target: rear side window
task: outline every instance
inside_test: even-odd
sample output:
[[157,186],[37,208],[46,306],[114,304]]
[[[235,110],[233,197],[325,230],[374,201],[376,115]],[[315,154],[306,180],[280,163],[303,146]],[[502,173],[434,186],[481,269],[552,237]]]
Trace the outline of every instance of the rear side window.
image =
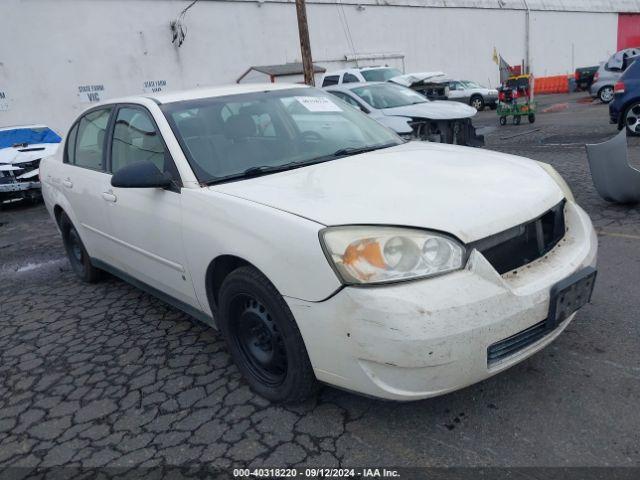
[[338,84],[339,82],[339,76],[337,75],[333,75],[331,76],[325,76],[323,82],[322,87],[324,87]]
[[111,108],[92,111],[82,117],[78,124],[77,131],[77,137],[75,143],[75,152],[72,163],[70,156],[69,161],[74,165],[95,170],[103,170],[103,156],[106,131],[111,111]]
[[64,163],[68,163],[75,164],[75,155],[76,141],[78,128],[78,124],[76,122],[71,129],[67,137],[65,149]]

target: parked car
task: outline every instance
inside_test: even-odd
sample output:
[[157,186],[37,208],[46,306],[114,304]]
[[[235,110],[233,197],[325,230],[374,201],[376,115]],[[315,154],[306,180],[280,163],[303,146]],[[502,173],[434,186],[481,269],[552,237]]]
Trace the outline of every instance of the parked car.
[[595,74],[598,70],[600,66],[591,66],[587,67],[576,68],[574,76],[576,84],[576,89],[580,91],[588,91],[593,83]]
[[487,106],[493,110],[497,108],[498,96],[498,90],[485,87],[475,82],[467,80],[452,80],[449,84],[449,92],[448,99],[468,104],[480,112]]
[[383,81],[387,81],[392,78],[403,74],[396,68],[377,66],[370,67],[350,68],[326,73],[324,74],[320,86],[325,87],[347,83],[358,83],[374,81],[378,82]]
[[624,72],[640,53],[640,49],[634,48],[618,51],[605,62],[601,63],[597,71],[594,76],[594,81],[590,88],[590,95],[594,98],[598,98],[604,103],[609,103],[613,98],[613,94],[614,86]]
[[628,134],[635,136],[640,135],[640,62],[634,61],[627,69],[614,86],[614,90],[613,99],[609,105],[610,121],[618,126],[619,130],[626,128]]
[[20,126],[0,127],[0,205],[16,201],[25,200],[38,201],[41,197],[39,174],[39,164],[42,158],[55,154],[61,139],[58,135],[45,125],[26,125]]
[[[371,118],[343,104],[325,91],[302,86],[248,84],[183,92],[150,94],[100,103],[78,116],[56,157],[41,162],[44,200],[59,228],[72,269],[83,281],[96,281],[105,269],[222,331],[232,357],[245,379],[256,392],[273,401],[296,401],[314,393],[318,381],[368,395],[397,400],[412,400],[438,395],[467,386],[513,366],[548,345],[567,327],[580,307],[588,300],[594,283],[597,241],[590,219],[576,203],[565,182],[550,165],[496,152],[423,142],[406,142]],[[308,114],[289,110],[298,103]]]
[[349,104],[368,114],[406,139],[413,139],[471,146],[483,146],[484,137],[476,135],[471,119],[476,114],[476,110],[469,106],[439,101],[430,101],[422,95],[408,88],[388,82],[372,82],[368,83],[350,83],[326,88],[327,91]]

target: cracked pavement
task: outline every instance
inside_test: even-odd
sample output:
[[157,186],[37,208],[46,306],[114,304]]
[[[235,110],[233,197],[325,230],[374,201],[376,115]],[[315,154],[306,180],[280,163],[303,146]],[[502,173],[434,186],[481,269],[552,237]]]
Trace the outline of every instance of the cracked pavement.
[[[325,386],[316,399],[298,405],[274,406],[251,392],[241,379],[217,333],[166,304],[111,276],[96,285],[81,284],[74,276],[64,256],[61,240],[43,206],[13,206],[0,210],[0,469],[12,466],[46,467],[62,465],[72,467],[184,465],[217,467],[352,466],[640,466],[640,424],[636,401],[640,396],[640,323],[640,207],[610,205],[599,198],[592,186],[582,142],[611,135],[616,130],[607,123],[606,106],[575,103],[580,94],[569,97],[569,109],[557,113],[539,114],[537,124],[497,128],[487,135],[487,147],[552,163],[563,175],[600,232],[599,276],[592,301],[552,345],[510,370],[481,383],[435,399],[403,404],[369,399]],[[484,111],[477,120],[477,125],[497,126],[495,111]],[[631,151],[636,163],[640,158],[640,142],[634,139]],[[511,138],[506,137],[535,129],[541,130]],[[566,100],[550,96],[547,102]]]

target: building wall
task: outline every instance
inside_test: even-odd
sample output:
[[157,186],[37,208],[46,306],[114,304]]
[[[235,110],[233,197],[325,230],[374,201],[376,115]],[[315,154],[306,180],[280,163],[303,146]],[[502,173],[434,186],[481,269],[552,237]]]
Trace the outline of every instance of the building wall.
[[[234,82],[251,65],[276,64],[300,60],[295,8],[291,2],[263,1],[200,1],[186,15],[187,36],[181,48],[172,44],[169,24],[189,2],[174,0],[4,0],[0,37],[0,124],[45,123],[63,133],[76,115],[88,105],[88,98],[111,98],[159,89],[168,90]],[[493,47],[510,63],[520,63],[525,57],[525,12],[520,8],[428,8],[413,0],[383,5],[367,2],[340,5],[324,0],[307,4],[314,61],[330,69],[346,66],[345,55],[368,53],[402,53],[405,59],[377,60],[361,64],[386,63],[413,71],[443,70],[452,75],[493,85],[498,82],[498,70],[492,59]],[[617,35],[617,13],[534,11],[531,15],[531,57],[533,72],[538,75],[567,73],[577,66],[596,64],[615,51]]]

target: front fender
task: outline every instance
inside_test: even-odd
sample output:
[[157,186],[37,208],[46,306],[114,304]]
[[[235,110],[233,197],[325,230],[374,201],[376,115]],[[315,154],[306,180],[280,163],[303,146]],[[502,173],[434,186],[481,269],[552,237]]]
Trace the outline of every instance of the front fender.
[[183,236],[187,261],[198,300],[204,310],[210,313],[206,290],[206,275],[209,264],[220,255],[231,255],[244,259],[265,274],[283,296],[296,298],[314,302],[324,300],[340,288],[341,284],[322,251],[318,234],[324,226],[314,221],[255,202],[204,188],[202,189],[182,189],[183,223]]

